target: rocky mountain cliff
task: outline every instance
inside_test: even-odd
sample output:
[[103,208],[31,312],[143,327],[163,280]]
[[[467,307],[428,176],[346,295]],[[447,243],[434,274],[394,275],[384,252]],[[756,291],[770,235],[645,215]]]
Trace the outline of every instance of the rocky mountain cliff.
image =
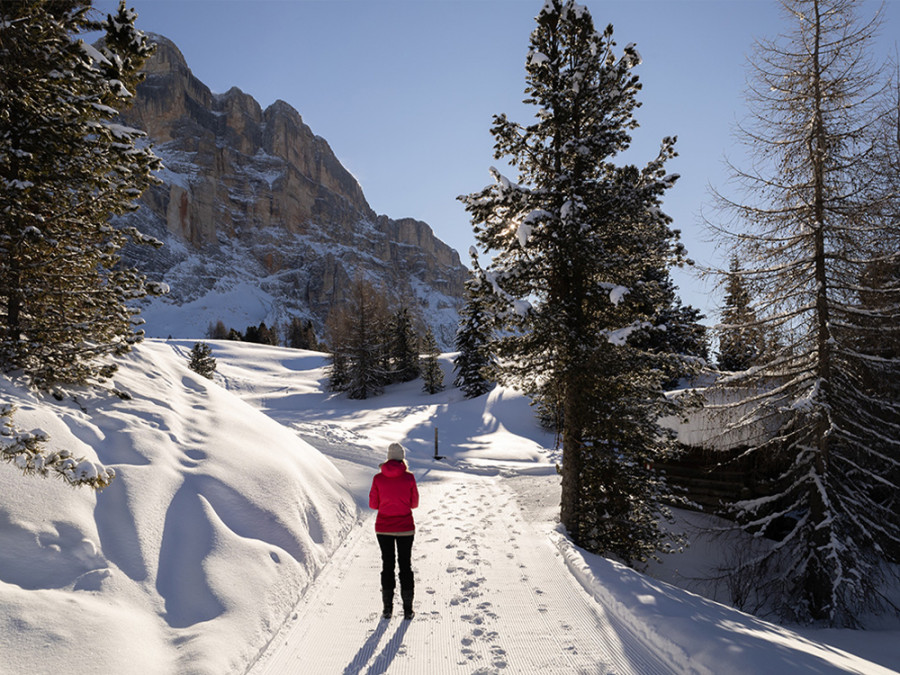
[[138,265],[151,278],[165,280],[172,289],[168,297],[152,300],[143,311],[148,336],[202,337],[210,324],[220,320],[239,330],[264,320],[269,325],[283,324],[293,316],[312,319],[319,337],[331,308],[346,301],[352,281],[360,274],[384,290],[393,306],[403,303],[433,329],[442,348],[452,347],[467,272],[456,251],[437,239],[428,224],[411,219],[396,220],[372,212],[357,181],[338,161],[325,139],[314,135],[296,110],[281,100],[264,109],[250,96],[236,88],[216,95],[193,75],[176,45],[162,36],[152,36],[159,48],[146,67],[147,78],[138,88],[135,104],[123,116],[126,123],[146,130],[166,169],[160,174],[163,184],[144,193],[139,211],[126,217],[129,223],[167,243],[160,250],[125,250],[126,261]]

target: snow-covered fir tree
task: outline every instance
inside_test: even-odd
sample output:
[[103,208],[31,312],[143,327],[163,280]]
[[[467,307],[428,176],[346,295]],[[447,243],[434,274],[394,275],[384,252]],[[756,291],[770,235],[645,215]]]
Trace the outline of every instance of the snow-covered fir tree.
[[466,301],[460,313],[460,324],[457,332],[455,344],[458,354],[454,359],[454,369],[456,373],[454,385],[462,390],[467,398],[477,397],[491,390],[494,385],[490,374],[494,361],[491,344],[494,336],[493,320],[488,311],[487,290],[483,271],[478,264],[477,252],[474,248],[470,250],[472,261],[472,276],[466,283]]
[[[854,625],[863,610],[882,604],[883,563],[900,552],[900,402],[885,383],[900,380],[900,360],[895,353],[878,353],[870,347],[896,331],[900,293],[895,274],[900,262],[900,224],[895,177],[885,177],[883,157],[897,156],[896,137],[885,136],[879,93],[885,90],[879,72],[868,65],[878,18],[863,22],[856,14],[858,4],[847,0],[783,0],[789,32],[758,45],[748,99],[753,115],[743,137],[757,155],[751,170],[734,170],[744,190],[740,202],[720,198],[745,227],[726,234],[756,291],[756,324],[781,336],[781,343],[752,368],[722,383],[757,393],[743,401],[742,423],[768,422],[776,427],[769,441],[755,444],[747,453],[769,464],[769,496],[736,504],[736,517],[747,530],[777,538],[777,545],[743,561],[759,575],[757,591],[789,619]],[[876,269],[889,270],[884,277],[869,274]]]
[[658,364],[665,374],[664,388],[671,389],[677,386],[682,378],[696,374],[709,360],[709,344],[706,327],[700,322],[704,317],[698,309],[682,303],[668,269],[661,267],[649,269],[648,276],[641,285],[649,283],[652,291],[645,294],[643,301],[644,306],[638,310],[649,319],[650,327],[633,336],[630,342],[632,346],[660,355],[677,355],[677,358],[665,358]]
[[423,382],[423,390],[429,394],[435,394],[444,389],[443,372],[438,361],[440,353],[435,337],[430,327],[426,329],[422,344],[422,352],[419,366]]
[[[108,377],[116,367],[100,357],[125,352],[142,337],[136,310],[127,303],[165,288],[160,284],[148,284],[141,274],[120,264],[119,251],[127,242],[160,245],[133,228],[117,228],[110,223],[112,218],[137,208],[135,200],[154,180],[152,173],[161,164],[144,142],[145,133],[118,123],[117,112],[129,104],[141,75],[139,70],[154,48],[134,26],[135,14],[121,4],[116,15],[98,23],[90,19],[90,1],[53,2],[38,0],[31,2],[5,2],[0,5],[0,57],[3,73],[0,83],[0,277],[0,368],[21,369],[42,387],[58,382],[81,383]],[[105,40],[95,48],[79,37],[92,30],[105,30]]]
[[733,255],[725,281],[725,293],[724,304],[721,314],[721,323],[717,328],[719,338],[718,367],[725,371],[740,371],[748,369],[761,358],[765,347],[765,336],[752,307],[751,298],[737,255]]
[[390,380],[394,382],[407,382],[419,378],[420,372],[418,343],[419,341],[413,328],[413,323],[407,307],[400,307],[392,316],[389,329],[390,333],[387,356],[389,361]]
[[190,354],[189,365],[190,369],[208,379],[212,379],[216,370],[216,360],[212,355],[211,347],[206,342],[196,342],[192,348]]
[[526,102],[536,108],[536,120],[530,125],[515,123],[502,114],[494,118],[495,157],[504,158],[519,171],[516,181],[493,169],[494,184],[463,198],[482,249],[494,257],[485,271],[496,315],[505,331],[496,342],[502,379],[533,394],[551,385],[559,395],[562,411],[562,522],[576,543],[592,551],[614,554],[633,564],[670,548],[672,541],[659,522],[671,516],[663,502],[670,494],[663,476],[653,470],[654,462],[674,451],[674,444],[657,422],[674,404],[663,395],[664,365],[674,357],[639,348],[631,341],[652,326],[664,303],[660,273],[684,254],[660,201],[676,177],[665,172],[665,162],[675,155],[673,138],[664,138],[659,155],[642,169],[632,165],[616,166],[612,160],[630,145],[639,81],[633,70],[641,61],[633,44],[618,52],[611,26],[598,33],[587,9],[572,1],[548,0],[537,17],[526,61]]

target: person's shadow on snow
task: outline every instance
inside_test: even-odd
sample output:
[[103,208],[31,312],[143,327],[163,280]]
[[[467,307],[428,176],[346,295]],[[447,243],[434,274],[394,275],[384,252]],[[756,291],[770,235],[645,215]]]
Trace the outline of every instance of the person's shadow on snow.
[[[385,673],[399,651],[411,621],[402,620],[394,633],[375,658],[366,672],[366,675],[381,675]],[[369,637],[356,654],[351,662],[343,671],[343,675],[358,675],[369,661],[377,645],[387,630],[389,622],[383,620],[378,622],[377,628]]]

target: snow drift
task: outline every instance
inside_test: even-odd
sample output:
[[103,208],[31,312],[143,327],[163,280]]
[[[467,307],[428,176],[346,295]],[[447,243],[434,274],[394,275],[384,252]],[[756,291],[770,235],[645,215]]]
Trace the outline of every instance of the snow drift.
[[242,667],[278,625],[357,518],[357,509],[334,465],[295,434],[230,393],[187,369],[186,351],[164,343],[145,342],[124,359],[111,387],[131,395],[127,401],[108,391],[78,390],[61,402],[32,393],[0,378],[0,398],[19,407],[14,418],[19,427],[44,429],[50,436],[50,446],[65,448],[114,468],[118,477],[101,493],[22,475],[10,465],[0,465],[0,662],[2,672],[205,673],[225,673]]

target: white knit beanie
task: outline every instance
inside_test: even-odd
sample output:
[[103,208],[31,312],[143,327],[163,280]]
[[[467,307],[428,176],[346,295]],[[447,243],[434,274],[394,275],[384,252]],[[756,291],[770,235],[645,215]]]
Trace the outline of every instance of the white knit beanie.
[[390,460],[396,460],[403,461],[405,457],[405,452],[403,446],[396,442],[390,444],[388,448],[387,458],[390,462]]

